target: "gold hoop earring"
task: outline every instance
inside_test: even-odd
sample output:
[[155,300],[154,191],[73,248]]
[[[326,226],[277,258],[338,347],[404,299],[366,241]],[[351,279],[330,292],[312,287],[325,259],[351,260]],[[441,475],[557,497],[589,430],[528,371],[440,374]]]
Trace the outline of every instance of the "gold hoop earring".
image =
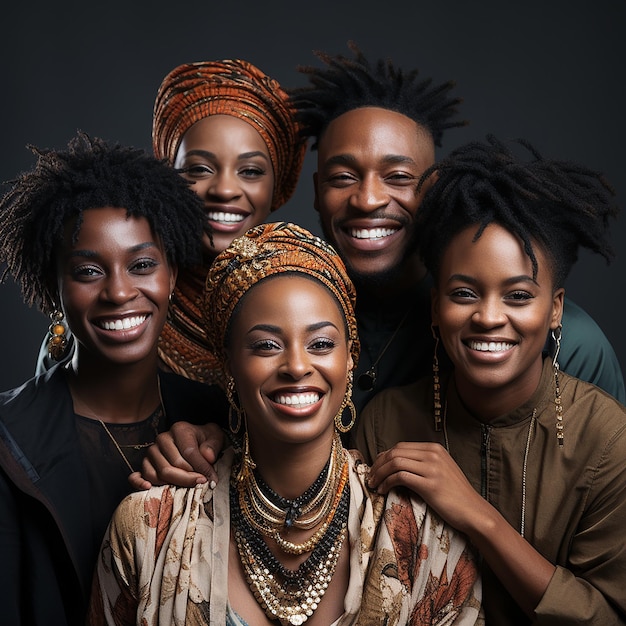
[[442,431],[442,419],[441,414],[442,410],[440,381],[439,372],[438,349],[439,345],[439,336],[436,325],[431,322],[431,332],[435,341],[434,351],[432,364],[433,380],[433,403],[434,425],[436,431]]
[[558,356],[561,348],[562,326],[560,323],[559,326],[551,332],[552,338],[555,343],[555,352],[553,358],[553,368],[555,388],[555,401],[556,423],[556,436],[559,447],[564,447],[564,434],[563,411],[559,378],[559,369]]
[[[356,422],[357,415],[355,406],[352,399],[353,375],[352,371],[350,371],[348,377],[346,391],[344,398],[337,414],[334,419],[335,423],[335,427],[339,432],[344,433],[349,432]],[[344,423],[344,413],[347,407],[349,411],[350,419],[348,423]]]
[[230,431],[233,435],[237,435],[241,428],[242,418],[244,414],[244,410],[239,406],[235,400],[235,382],[233,376],[228,376],[226,389],[226,393],[229,404],[228,422]]
[[47,350],[49,358],[58,361],[62,360],[65,354],[67,347],[67,328],[63,322],[64,318],[64,314],[61,310],[55,309],[51,316],[51,323],[48,329],[49,336],[47,343]]

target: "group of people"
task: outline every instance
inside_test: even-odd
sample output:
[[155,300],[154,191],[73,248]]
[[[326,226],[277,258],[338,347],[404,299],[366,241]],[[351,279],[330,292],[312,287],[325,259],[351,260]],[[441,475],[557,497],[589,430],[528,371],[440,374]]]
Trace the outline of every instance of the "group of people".
[[[79,133],[64,150],[36,150],[36,167],[18,177],[0,202],[0,258],[25,297],[52,318],[33,380],[0,395],[0,545],[5,561],[0,580],[4,624],[335,624],[626,624],[626,550],[621,539],[626,516],[626,416],[623,378],[612,346],[588,314],[564,296],[564,282],[582,246],[611,260],[610,225],[617,212],[611,188],[600,174],[580,164],[546,159],[529,142],[509,143],[491,136],[435,159],[445,131],[461,125],[453,82],[438,84],[383,60],[371,64],[355,46],[351,56],[319,54],[321,66],[302,67],[309,85],[286,90],[247,61],[229,60],[185,64],[168,73],[158,91],[153,116],[153,155]],[[271,212],[286,203],[297,185],[307,141],[318,152],[312,203],[319,215],[323,239],[294,224],[270,222]]]

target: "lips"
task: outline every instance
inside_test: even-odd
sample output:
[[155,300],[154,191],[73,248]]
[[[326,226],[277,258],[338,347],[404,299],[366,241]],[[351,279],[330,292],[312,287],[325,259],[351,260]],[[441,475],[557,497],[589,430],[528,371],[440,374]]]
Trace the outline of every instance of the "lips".
[[316,392],[307,392],[303,393],[293,393],[287,394],[285,393],[277,394],[273,397],[273,401],[278,404],[289,406],[306,406],[317,403],[320,398],[320,394]]
[[482,352],[487,352],[494,353],[505,352],[513,348],[515,344],[510,342],[502,341],[481,341],[471,340],[466,342],[466,344],[470,349]]
[[347,231],[351,237],[358,239],[364,239],[371,240],[382,239],[391,236],[400,229],[398,228],[373,228],[365,229],[351,228]]
[[144,323],[148,316],[146,315],[138,315],[128,317],[96,321],[95,324],[104,330],[111,331],[123,331],[132,329],[137,327]]
[[230,224],[239,223],[243,221],[246,217],[246,215],[236,213],[220,211],[211,211],[207,213],[207,218],[211,221],[226,224]]

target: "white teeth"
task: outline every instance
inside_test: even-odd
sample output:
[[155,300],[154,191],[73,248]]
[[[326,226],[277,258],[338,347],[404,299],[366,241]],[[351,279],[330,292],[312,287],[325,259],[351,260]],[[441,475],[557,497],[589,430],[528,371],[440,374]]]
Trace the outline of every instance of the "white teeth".
[[128,317],[111,321],[105,321],[98,323],[102,328],[106,330],[127,330],[138,326],[144,322],[148,316],[143,315],[139,316]]
[[228,223],[234,223],[243,221],[245,218],[245,216],[240,214],[221,212],[209,212],[207,215],[208,219],[214,221]]
[[474,350],[485,352],[499,352],[506,351],[512,348],[514,344],[506,342],[487,342],[469,341],[469,347]]
[[319,399],[319,393],[304,393],[302,394],[279,395],[274,398],[276,403],[286,405],[300,405],[298,406],[308,405],[316,403]]
[[350,229],[350,236],[354,238],[361,239],[377,239],[387,237],[397,232],[397,229],[383,228],[375,228],[371,229]]

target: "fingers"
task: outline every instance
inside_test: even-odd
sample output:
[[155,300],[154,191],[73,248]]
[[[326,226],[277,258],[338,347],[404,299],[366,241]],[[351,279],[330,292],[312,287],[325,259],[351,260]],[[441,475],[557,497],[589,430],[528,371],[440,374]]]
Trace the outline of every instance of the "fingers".
[[[198,426],[183,422],[176,422],[169,431],[159,434],[154,445],[149,448],[143,462],[141,474],[143,480],[153,484],[172,484],[184,487],[188,487],[207,482],[213,486],[217,485],[218,477],[213,466],[222,448],[224,437],[220,428],[214,424]],[[131,483],[133,486],[143,484],[135,477]]]
[[[369,486],[383,493],[387,492],[391,486],[396,486],[403,483],[397,481],[401,479],[406,479],[405,472],[409,472],[419,475],[432,469],[442,462],[442,457],[449,456],[443,447],[439,443],[421,442],[403,442],[397,444],[392,448],[378,455],[372,466],[369,477]],[[390,477],[398,474],[393,481],[389,482]]]
[[137,491],[146,490],[151,488],[152,484],[147,480],[143,478],[141,473],[137,471],[129,475],[128,480],[132,488]]

